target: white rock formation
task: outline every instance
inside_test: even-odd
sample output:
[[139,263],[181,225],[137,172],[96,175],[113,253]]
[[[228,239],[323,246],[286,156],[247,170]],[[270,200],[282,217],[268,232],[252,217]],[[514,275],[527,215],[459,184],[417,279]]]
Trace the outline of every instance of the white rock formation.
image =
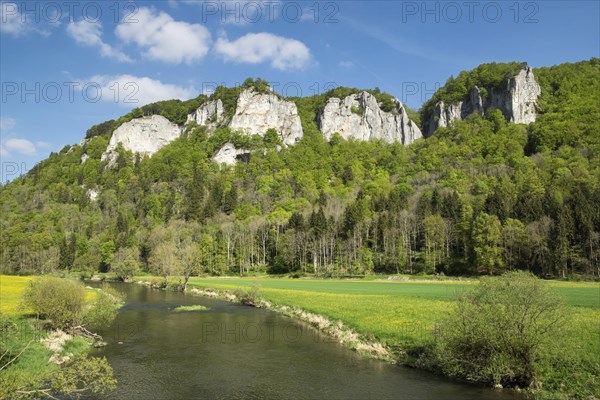
[[99,194],[96,190],[90,189],[88,189],[87,192],[87,194],[90,200],[92,201],[96,201]]
[[251,153],[247,150],[241,149],[236,149],[232,143],[227,143],[212,157],[213,161],[219,164],[224,165],[222,164],[231,165],[235,165],[237,161],[237,157],[241,155],[247,155]]
[[223,102],[219,99],[205,103],[201,106],[194,112],[188,116],[186,124],[194,120],[198,125],[202,126],[215,127],[223,121],[224,111]]
[[273,93],[259,93],[251,89],[245,89],[239,96],[237,103],[236,111],[229,125],[232,130],[237,130],[249,135],[257,134],[263,136],[268,129],[272,128],[277,131],[285,145],[294,145],[303,135],[303,131],[295,102],[283,100]]
[[143,155],[150,156],[169,143],[178,138],[181,134],[181,130],[179,126],[171,122],[167,119],[159,115],[134,119],[123,124],[114,131],[106,150],[102,155],[101,160],[108,160],[108,165],[112,167],[116,161],[116,149],[118,144],[121,143],[125,149]]
[[461,120],[475,112],[482,114],[489,108],[496,108],[502,111],[509,122],[527,124],[536,121],[536,106],[537,100],[541,94],[541,89],[534,76],[531,67],[525,67],[514,77],[508,79],[505,88],[499,90],[492,87],[488,88],[488,97],[484,103],[481,96],[480,90],[477,86],[472,89],[467,100],[446,105],[443,101],[437,103],[430,118],[426,123],[426,132],[428,136],[432,135],[438,127],[446,127],[456,120]]
[[83,153],[81,157],[81,162],[82,164],[86,162],[89,158],[89,155],[87,153]]
[[398,100],[394,99],[396,106],[391,112],[386,112],[381,109],[375,97],[367,92],[361,92],[348,96],[344,99],[330,98],[318,118],[319,129],[328,141],[336,132],[346,139],[353,138],[359,140],[367,140],[382,139],[389,143],[397,141],[407,145],[422,137],[421,131],[415,123],[410,120],[402,104]]
[[510,122],[528,124],[536,120],[536,103],[541,94],[541,89],[539,85],[536,81],[531,67],[527,67],[522,70],[514,77],[508,80],[507,89],[501,93],[497,93],[493,89],[490,98],[491,102],[490,107],[495,107],[501,109],[509,119]]

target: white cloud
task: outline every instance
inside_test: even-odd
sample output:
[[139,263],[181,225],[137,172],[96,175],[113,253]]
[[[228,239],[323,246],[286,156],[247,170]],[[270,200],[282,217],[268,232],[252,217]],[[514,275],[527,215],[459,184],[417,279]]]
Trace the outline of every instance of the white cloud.
[[10,153],[5,149],[3,144],[1,142],[0,145],[0,158],[3,157],[9,157],[10,155]]
[[197,96],[197,92],[193,87],[186,88],[172,84],[168,84],[146,77],[140,77],[129,75],[107,76],[109,75],[97,75],[89,79],[87,83],[97,83],[101,88],[102,100],[117,102],[124,106],[133,108],[142,106],[149,103],[164,100],[175,99],[186,100]]
[[53,146],[49,143],[44,141],[36,141],[35,144],[36,148],[40,149],[42,148],[47,149],[52,147]]
[[168,14],[164,12],[159,12],[152,8],[140,7],[134,17],[137,22],[130,22],[124,21],[119,24],[116,29],[117,36],[126,43],[133,43],[144,50],[143,55],[149,59],[177,64],[184,62],[189,63],[202,59],[208,52],[211,41],[211,34],[204,26],[175,20]]
[[343,68],[350,69],[354,67],[355,66],[353,62],[351,61],[340,61],[338,65]]
[[264,33],[249,33],[231,42],[226,38],[219,38],[215,46],[215,51],[222,56],[227,61],[242,63],[256,64],[269,61],[272,67],[280,70],[301,69],[307,66],[311,58],[310,49],[300,41],[294,39],[290,39],[272,34],[263,32]]
[[72,22],[67,25],[67,33],[75,40],[77,44],[88,47],[97,47],[100,51],[100,55],[105,58],[111,58],[121,62],[131,62],[132,60],[125,54],[120,51],[113,48],[102,40],[102,26],[99,21],[91,22],[84,19],[77,22]]
[[15,37],[19,37],[29,33],[36,33],[45,36],[49,36],[50,32],[35,25],[35,17],[31,16],[28,17],[21,14],[19,10],[19,4],[15,2],[0,2],[0,32],[2,33],[9,34]]
[[16,121],[12,118],[7,117],[5,118],[0,118],[0,131],[7,131],[12,129],[16,125]]
[[12,138],[3,141],[1,146],[2,148],[3,156],[7,156],[13,151],[23,155],[35,155],[37,152],[35,145],[30,141],[26,139]]

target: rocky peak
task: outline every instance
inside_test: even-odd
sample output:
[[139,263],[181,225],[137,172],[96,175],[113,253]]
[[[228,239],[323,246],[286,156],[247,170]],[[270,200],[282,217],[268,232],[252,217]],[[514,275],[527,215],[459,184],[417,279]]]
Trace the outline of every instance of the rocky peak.
[[120,142],[125,149],[146,156],[150,156],[177,138],[181,135],[181,128],[164,117],[157,115],[153,115],[148,117],[137,118],[123,124],[114,131],[110,140],[108,147],[101,157],[102,161],[107,160],[110,167],[114,166],[117,156],[116,148]]
[[221,147],[213,157],[213,161],[221,165],[235,165],[240,158],[248,157],[251,151],[243,149],[238,149],[231,143],[227,143]]
[[212,128],[216,127],[223,122],[224,116],[224,109],[222,101],[219,99],[216,100],[208,101],[201,106],[194,112],[188,116],[186,124],[190,123],[191,121],[195,121],[198,125],[202,126],[206,126]]
[[500,108],[508,118],[510,122],[528,124],[536,120],[536,108],[537,100],[541,94],[541,89],[539,85],[536,81],[531,67],[526,67],[520,71],[516,76],[509,79],[507,83],[507,88],[504,92],[499,94],[493,93],[490,97],[491,102],[490,106]]
[[509,122],[528,124],[536,120],[536,106],[537,100],[541,94],[541,89],[535,78],[531,67],[525,67],[515,76],[508,79],[504,88],[498,89],[492,87],[486,88],[488,95],[484,102],[479,86],[473,87],[464,101],[446,104],[442,100],[436,104],[430,119],[426,123],[425,130],[428,136],[432,135],[437,128],[449,126],[454,120],[462,120],[474,112],[482,114],[490,108],[496,108],[502,111]]
[[375,97],[369,93],[365,91],[350,95],[343,99],[335,98],[330,98],[318,118],[319,129],[326,139],[330,139],[334,133],[338,133],[345,139],[369,140],[382,139],[389,143],[397,141],[407,145],[422,137],[421,131],[414,122],[410,120],[401,102],[394,98],[395,107],[391,112],[386,112],[381,109]]
[[249,135],[257,134],[264,135],[268,129],[274,128],[277,131],[285,145],[294,145],[303,135],[303,131],[295,102],[283,100],[273,92],[266,93],[258,92],[251,88],[243,90],[238,99],[236,109],[229,126],[233,130],[237,130]]

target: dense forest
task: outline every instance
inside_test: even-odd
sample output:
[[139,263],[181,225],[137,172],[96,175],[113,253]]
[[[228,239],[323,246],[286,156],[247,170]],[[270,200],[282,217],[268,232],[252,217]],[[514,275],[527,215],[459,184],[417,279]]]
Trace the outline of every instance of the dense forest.
[[[276,131],[262,136],[244,136],[223,127],[212,133],[190,123],[184,135],[149,158],[141,159],[121,149],[114,169],[99,160],[116,126],[141,115],[160,114],[178,123],[208,97],[202,96],[188,102],[166,101],[136,109],[123,118],[91,127],[81,145],[67,146],[37,165],[27,174],[0,188],[1,225],[1,273],[29,274],[65,270],[84,272],[112,271],[127,277],[140,268],[162,276],[208,273],[217,275],[259,272],[337,276],[388,273],[467,275],[496,274],[515,269],[527,270],[544,277],[600,277],[600,58],[533,70],[542,90],[537,121],[528,126],[509,124],[499,110],[490,110],[483,116],[475,114],[407,147],[397,143],[347,141],[336,135],[328,143],[317,130],[316,117],[328,97],[348,94],[356,90],[340,88],[319,96],[291,99],[297,103],[305,135],[297,145],[280,149]],[[495,85],[519,64],[487,64],[453,78],[433,99],[455,98],[480,81]],[[216,165],[210,158],[226,141],[254,151],[249,159],[232,167]],[[235,103],[240,88],[219,88],[210,98],[221,98],[228,112]],[[385,109],[392,97],[377,90],[372,91]],[[249,80],[243,83],[264,90],[264,80]],[[430,102],[420,111],[426,116]],[[83,153],[90,157],[82,164]]]

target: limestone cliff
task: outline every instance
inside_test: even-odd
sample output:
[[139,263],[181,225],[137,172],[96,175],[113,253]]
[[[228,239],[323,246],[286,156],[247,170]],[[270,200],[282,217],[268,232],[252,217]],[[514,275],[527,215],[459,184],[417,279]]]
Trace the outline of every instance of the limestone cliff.
[[250,151],[242,149],[236,149],[232,143],[227,143],[221,147],[213,157],[212,160],[218,164],[233,165],[237,164],[238,158],[249,157]]
[[386,112],[381,109],[375,97],[366,91],[350,95],[343,99],[335,98],[329,98],[323,110],[318,117],[318,123],[321,133],[329,140],[333,134],[337,132],[346,139],[369,140],[382,139],[389,143],[397,141],[407,145],[422,137],[421,131],[415,123],[410,120],[402,104],[394,98],[395,108],[390,112]]
[[260,93],[251,89],[245,89],[240,95],[237,102],[236,110],[229,125],[232,130],[237,130],[249,135],[257,134],[264,135],[268,129],[272,128],[277,131],[285,145],[294,145],[303,135],[303,131],[295,102],[280,99],[275,93]]
[[[237,99],[236,108],[232,117],[228,117],[222,100],[216,99],[206,102],[188,116],[186,124],[179,126],[158,115],[134,119],[120,126],[114,131],[107,148],[102,156],[102,160],[108,160],[109,166],[114,166],[116,159],[116,148],[120,142],[126,150],[149,156],[179,137],[188,123],[195,121],[198,125],[207,127],[210,132],[220,126],[226,126],[233,130],[249,135],[264,135],[268,129],[275,129],[280,136],[284,146],[294,145],[303,137],[303,130],[296,104],[292,101],[285,100],[273,92],[264,92],[249,88],[243,90]],[[394,98],[394,109],[389,112],[382,111],[374,96],[366,92],[362,92],[348,96],[344,99],[330,98],[325,107],[318,117],[318,124],[321,132],[328,140],[337,131],[344,137],[365,140],[383,139],[388,142],[398,142],[409,144],[422,137],[421,132],[414,122],[410,120],[402,104]],[[248,156],[248,150],[237,149],[231,144],[227,144],[216,153],[212,160],[221,164],[233,164],[242,156]],[[83,157],[81,161],[85,162],[87,158]]]
[[195,121],[198,125],[213,128],[223,122],[224,116],[224,109],[222,101],[218,98],[217,100],[209,101],[201,106],[194,112],[188,116],[186,124],[190,123],[191,121]]
[[177,138],[181,135],[181,128],[164,117],[157,115],[151,115],[153,116],[134,119],[121,125],[113,133],[106,151],[102,154],[101,160],[108,160],[108,165],[113,166],[116,161],[116,148],[120,142],[125,149],[143,155],[150,156]]
[[525,67],[515,76],[508,79],[504,88],[498,89],[492,87],[486,88],[488,95],[484,102],[479,86],[473,87],[464,101],[448,104],[441,101],[436,104],[429,120],[425,122],[425,131],[429,137],[437,128],[449,126],[454,120],[461,120],[476,112],[481,114],[490,108],[496,108],[502,111],[509,122],[527,124],[536,121],[536,103],[541,93],[541,89],[534,76],[531,67]]

